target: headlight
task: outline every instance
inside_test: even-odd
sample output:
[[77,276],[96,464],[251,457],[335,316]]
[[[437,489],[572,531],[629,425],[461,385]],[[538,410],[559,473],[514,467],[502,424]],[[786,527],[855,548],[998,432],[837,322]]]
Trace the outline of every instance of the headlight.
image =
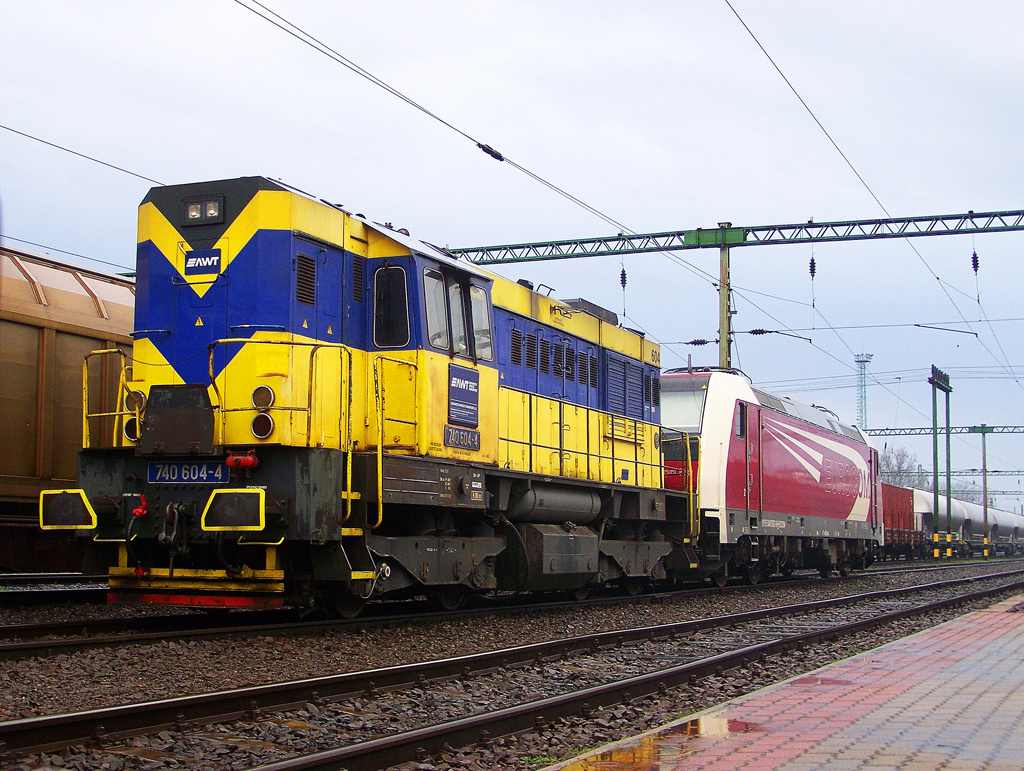
[[254,417],[251,423],[251,433],[258,439],[266,439],[272,434],[274,427],[274,419],[267,413],[261,412]]
[[261,410],[269,409],[275,403],[275,393],[271,387],[264,385],[259,385],[252,393],[252,403],[255,408]]
[[124,410],[127,412],[142,412],[145,408],[147,400],[145,393],[137,390],[129,390],[124,397]]

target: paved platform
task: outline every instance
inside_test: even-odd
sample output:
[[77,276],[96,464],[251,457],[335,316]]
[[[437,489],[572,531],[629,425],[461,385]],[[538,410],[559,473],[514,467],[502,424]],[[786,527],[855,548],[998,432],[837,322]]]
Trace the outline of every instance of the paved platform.
[[1019,596],[920,633],[719,705],[638,737],[604,747],[590,755],[549,767],[548,771],[672,771],[748,769],[790,771],[876,769],[1024,770],[1024,611],[1024,596]]

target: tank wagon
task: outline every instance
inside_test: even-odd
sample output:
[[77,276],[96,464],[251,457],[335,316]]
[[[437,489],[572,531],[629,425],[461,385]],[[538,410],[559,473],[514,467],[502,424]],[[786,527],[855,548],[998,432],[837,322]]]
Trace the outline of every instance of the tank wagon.
[[76,531],[109,567],[111,601],[232,606],[325,605],[350,615],[369,598],[426,594],[450,608],[472,592],[558,590],[585,593],[592,587],[617,582],[631,590],[697,567],[698,518],[690,487],[665,488],[656,344],[618,326],[615,315],[583,301],[562,302],[464,263],[388,224],[383,225],[265,177],[154,188],[140,205],[133,362],[123,371],[119,354],[98,354],[121,379],[119,410],[98,409],[90,419],[116,422],[115,448],[99,446],[97,431],[87,431],[76,485],[45,491],[39,499],[42,528]]
[[[945,495],[940,495],[938,507],[940,538],[945,531],[947,521],[951,523],[950,541],[939,544],[945,555],[945,549],[954,549],[954,555],[964,557],[981,553],[984,547],[986,513],[982,505],[954,498],[950,499],[949,512],[951,516],[947,520],[947,501]],[[1015,555],[1024,551],[1024,517],[1016,513],[989,507],[987,512],[988,534],[991,554]],[[913,490],[915,520],[926,535],[928,556],[935,546],[933,540],[935,503],[932,491]]]
[[[78,570],[82,567],[83,543],[69,539],[67,532],[44,532],[38,528],[38,501],[41,490],[75,483],[83,426],[82,377],[84,356],[95,349],[115,349],[125,356],[131,352],[134,297],[134,282],[130,279],[80,267],[3,245],[0,249],[0,436],[4,450],[0,455],[0,570]],[[117,392],[119,368],[100,365],[89,368],[89,380],[96,413],[113,411]],[[112,443],[113,420],[96,416],[90,424],[97,443]]]

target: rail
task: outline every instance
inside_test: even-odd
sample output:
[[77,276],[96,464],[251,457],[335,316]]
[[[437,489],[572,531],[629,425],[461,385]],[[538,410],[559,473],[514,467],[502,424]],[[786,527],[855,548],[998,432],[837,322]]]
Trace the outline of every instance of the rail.
[[[481,712],[464,719],[463,727],[475,726],[471,738],[456,737],[455,723],[436,724],[413,735],[402,735],[405,754],[385,754],[376,765],[355,764],[351,756],[368,750],[366,745],[296,757],[265,768],[381,768],[415,756],[417,745],[439,750],[444,740],[456,744],[479,741],[485,724],[492,737],[536,727],[538,715],[545,714],[547,722],[594,707],[621,703],[749,662],[760,655],[772,655],[925,612],[1006,592],[1023,580],[1004,573],[744,612],[740,614],[677,622],[642,628],[610,631],[439,660],[234,689],[212,693],[0,722],[0,737],[9,752],[48,751],[104,737],[126,737],[179,726],[256,717],[306,703],[331,703],[354,697],[382,698],[392,691],[441,685],[452,679],[497,672],[505,684],[519,668],[556,667],[562,662],[578,668],[581,661],[614,664],[623,649],[639,649],[644,645],[665,645],[664,665],[659,655],[637,673],[633,660],[621,673],[609,666],[602,683],[514,706]],[[522,718],[515,726],[501,725],[515,709]],[[675,664],[681,644],[687,651],[688,664]],[[982,588],[977,585],[1000,578],[1007,582]],[[975,590],[949,593],[943,585]],[[424,731],[432,733],[431,745],[423,745]],[[904,600],[907,595],[921,595],[918,601]],[[838,617],[838,608],[850,609]],[[332,762],[319,766],[316,760]]]

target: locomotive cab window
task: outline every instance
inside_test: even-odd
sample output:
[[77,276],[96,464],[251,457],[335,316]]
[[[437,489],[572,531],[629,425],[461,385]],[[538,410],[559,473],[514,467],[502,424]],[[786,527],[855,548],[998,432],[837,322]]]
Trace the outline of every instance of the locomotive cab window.
[[493,360],[493,356],[490,309],[486,292],[483,288],[476,286],[471,286],[469,291],[471,304],[471,311],[473,323],[473,336],[476,354],[477,358],[489,361]]
[[457,355],[470,355],[469,344],[465,319],[466,313],[461,284],[450,282],[448,288],[449,310],[452,334],[452,350]]
[[467,285],[436,270],[426,269],[424,273],[424,287],[427,334],[427,340],[432,347],[448,351],[450,355],[471,357],[476,359],[493,360],[493,338],[489,305],[486,291],[480,287]]
[[410,331],[405,270],[400,267],[388,266],[377,269],[374,276],[374,345],[384,348],[406,346],[410,340]]
[[740,402],[737,405],[737,410],[735,418],[734,432],[736,436],[741,438],[746,436],[747,418],[747,404]]
[[448,350],[450,338],[448,324],[444,280],[439,272],[428,270],[424,274],[424,285],[428,343],[433,347]]

